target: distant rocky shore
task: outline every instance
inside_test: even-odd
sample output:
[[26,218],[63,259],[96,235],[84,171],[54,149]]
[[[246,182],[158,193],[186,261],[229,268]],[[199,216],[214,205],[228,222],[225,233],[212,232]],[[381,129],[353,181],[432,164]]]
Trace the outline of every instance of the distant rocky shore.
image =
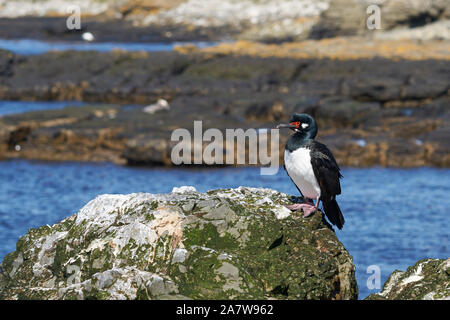
[[[438,59],[402,59],[401,54],[395,58],[366,57],[342,60],[331,57],[314,58],[308,52],[288,45],[279,46],[278,57],[271,57],[271,47],[260,49],[260,44],[244,43],[240,55],[233,44],[200,50],[184,47],[174,52],[159,52],[151,53],[114,51],[110,53],[88,52],[55,52],[34,56],[20,56],[0,50],[0,100],[79,100],[104,104],[58,110],[36,112],[0,117],[0,158],[20,158],[54,160],[108,161],[124,164],[171,165],[170,154],[173,144],[170,140],[171,132],[177,128],[192,129],[194,120],[204,120],[204,129],[211,128],[272,128],[289,117],[294,112],[308,112],[319,120],[319,140],[330,146],[342,166],[371,166],[375,165],[401,167],[429,166],[450,167],[450,117],[449,102],[450,66],[447,59]],[[169,108],[153,113],[145,112],[143,106],[156,102],[160,98],[169,102]],[[123,108],[120,104],[136,104],[141,106]],[[409,56],[412,51],[405,50]]]
[[[225,38],[271,42],[296,41],[308,39],[317,39],[344,36],[361,36],[369,38],[408,39],[430,40],[435,39],[450,39],[450,3],[446,0],[397,0],[393,1],[361,0],[352,1],[350,6],[348,0],[258,0],[122,0],[80,0],[76,1],[58,0],[0,0],[0,26],[9,24],[9,28],[0,28],[0,37],[10,38],[12,34],[22,37],[27,34],[47,39],[57,36],[68,38],[72,36],[65,28],[64,17],[69,16],[68,9],[71,5],[79,6],[83,19],[83,29],[96,33],[98,41],[103,41],[112,35],[125,41],[179,40],[191,36],[220,40]],[[370,5],[377,5],[382,19],[380,29],[374,31],[367,28],[366,22],[369,17],[367,12]],[[20,18],[16,20],[7,20],[11,18]]]
[[[79,100],[104,104],[93,106],[0,117],[0,159],[20,158],[57,160],[108,161],[123,164],[172,165],[170,158],[170,133],[178,127],[192,129],[194,120],[204,120],[204,128],[271,128],[294,112],[308,112],[319,120],[319,140],[329,144],[341,165],[410,167],[425,166],[450,167],[450,87],[449,2],[445,0],[405,0],[376,2],[382,13],[382,30],[369,30],[366,25],[367,9],[373,1],[357,0],[352,7],[344,0],[273,1],[159,0],[80,0],[76,2],[61,0],[0,0],[0,39],[80,40],[83,32],[93,32],[95,41],[156,42],[234,40],[201,50],[193,46],[178,47],[174,52],[128,52],[117,50],[109,53],[89,52],[52,52],[35,56],[21,56],[0,50],[0,100]],[[82,15],[82,30],[68,31],[65,24],[67,4],[79,4]],[[169,108],[153,113],[145,112],[144,106],[154,103],[160,99],[167,100]],[[123,108],[131,103],[139,106]]]

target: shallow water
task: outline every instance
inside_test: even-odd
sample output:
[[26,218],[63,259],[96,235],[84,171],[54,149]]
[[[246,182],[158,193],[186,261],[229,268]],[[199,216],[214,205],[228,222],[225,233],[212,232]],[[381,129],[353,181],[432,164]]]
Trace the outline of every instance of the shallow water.
[[64,51],[68,50],[85,51],[94,51],[107,52],[116,49],[120,49],[128,51],[145,51],[149,52],[158,51],[172,51],[175,46],[180,46],[192,44],[200,48],[216,45],[218,42],[182,42],[160,43],[150,42],[146,43],[122,42],[86,42],[80,41],[76,42],[72,41],[46,41],[27,39],[14,40],[4,39],[0,39],[0,49],[11,51],[17,54],[28,55],[35,55],[44,53],[50,51]]
[[[0,100],[0,117],[14,114],[18,114],[35,111],[52,110],[63,109],[67,107],[78,107],[87,106],[102,105],[102,103],[96,102],[70,101],[18,101]],[[146,105],[130,104],[122,104],[123,111],[143,108]]]
[[49,110],[62,109],[69,106],[82,106],[87,104],[80,101],[12,101],[0,100],[0,116],[34,111]]
[[[369,290],[365,284],[369,276],[366,272],[368,265],[378,265],[381,269],[382,284],[394,269],[404,270],[418,260],[429,257],[438,258],[448,258],[450,253],[448,210],[450,206],[450,170],[429,168],[409,169],[389,169],[379,168],[363,169],[343,168],[343,194],[337,198],[346,220],[343,231],[337,231],[337,235],[354,259],[361,299],[378,290]],[[63,163],[12,160],[0,162],[0,259],[15,248],[16,240],[26,233],[28,229],[47,224],[51,225],[75,213],[90,200],[99,194],[144,192],[157,193],[170,192],[174,186],[192,185],[202,192],[211,189],[244,186],[267,187],[292,194],[298,193],[282,169],[275,176],[261,176],[258,168],[178,169],[124,167],[102,163],[97,164],[69,162]]]

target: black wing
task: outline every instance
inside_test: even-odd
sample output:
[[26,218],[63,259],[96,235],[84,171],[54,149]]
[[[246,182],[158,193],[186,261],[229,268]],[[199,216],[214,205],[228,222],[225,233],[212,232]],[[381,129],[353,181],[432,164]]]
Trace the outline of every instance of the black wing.
[[333,155],[329,149],[323,144],[316,141],[312,141],[311,156],[311,161],[314,173],[321,189],[321,197],[322,201],[329,201],[334,200],[336,195],[341,194],[340,180],[339,180],[342,176],[340,172],[340,169]]

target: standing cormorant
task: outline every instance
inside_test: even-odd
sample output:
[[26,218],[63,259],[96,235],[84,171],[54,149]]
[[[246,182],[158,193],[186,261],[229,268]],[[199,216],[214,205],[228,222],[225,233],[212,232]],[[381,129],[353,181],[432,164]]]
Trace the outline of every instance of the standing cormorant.
[[[315,120],[309,115],[296,113],[291,118],[288,124],[281,124],[276,128],[288,128],[294,131],[286,143],[284,157],[284,167],[287,173],[305,199],[304,203],[287,206],[290,210],[294,210],[302,209],[305,217],[309,216],[317,210],[320,201],[322,200],[324,211],[331,223],[342,229],[345,221],[341,211],[336,200],[336,195],[341,194],[340,179],[341,178],[340,169],[333,155],[327,146],[314,140],[318,132],[318,128]],[[314,206],[313,199],[317,201]]]

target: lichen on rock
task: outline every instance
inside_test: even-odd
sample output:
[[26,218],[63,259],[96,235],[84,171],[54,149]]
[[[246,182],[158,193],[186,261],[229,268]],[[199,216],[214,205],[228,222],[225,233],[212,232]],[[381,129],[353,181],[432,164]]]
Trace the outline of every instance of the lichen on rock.
[[408,268],[405,272],[396,270],[392,273],[384,285],[380,293],[370,295],[365,299],[370,300],[450,300],[450,258],[445,260],[441,259],[424,259],[419,261],[414,265]]
[[101,195],[91,201],[76,214],[54,225],[32,229],[18,241],[16,250],[5,257],[0,275],[0,298],[5,299],[269,299],[356,299],[358,294],[352,259],[320,212],[310,217],[288,212],[283,205],[290,202],[290,196],[268,189],[240,187],[235,189],[223,189],[200,193],[193,188],[182,188],[168,194]]

